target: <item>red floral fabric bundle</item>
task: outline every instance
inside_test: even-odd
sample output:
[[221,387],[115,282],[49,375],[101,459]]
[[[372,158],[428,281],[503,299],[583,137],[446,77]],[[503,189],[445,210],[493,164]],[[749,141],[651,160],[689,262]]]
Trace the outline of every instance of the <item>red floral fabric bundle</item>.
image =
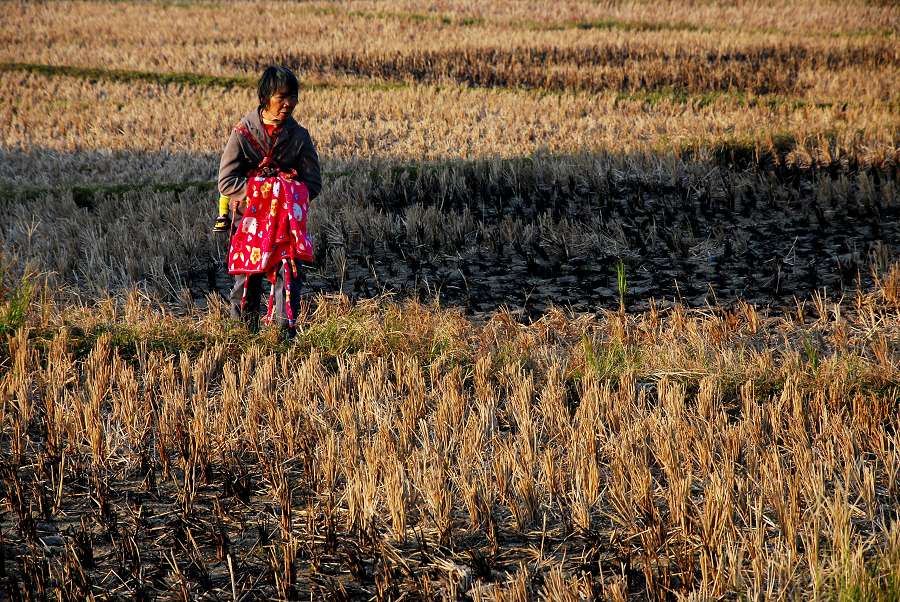
[[[265,323],[271,323],[272,319],[278,269],[283,268],[286,316],[289,328],[294,328],[295,320],[291,307],[290,292],[292,279],[297,277],[297,261],[312,261],[312,245],[307,233],[307,219],[309,195],[306,185],[290,178],[290,173],[267,177],[252,175],[247,183],[248,205],[232,239],[229,254],[228,270],[231,275],[242,274],[248,275],[263,273],[272,284],[269,296]],[[246,279],[244,286],[241,307],[245,306],[248,283]]]
[[247,191],[248,205],[232,238],[229,254],[228,270],[231,275],[265,273],[274,282],[276,269],[285,259],[294,265],[297,261],[312,262],[313,248],[307,233],[307,217],[309,202],[309,194],[305,184],[280,175],[270,177],[254,176],[249,179]]

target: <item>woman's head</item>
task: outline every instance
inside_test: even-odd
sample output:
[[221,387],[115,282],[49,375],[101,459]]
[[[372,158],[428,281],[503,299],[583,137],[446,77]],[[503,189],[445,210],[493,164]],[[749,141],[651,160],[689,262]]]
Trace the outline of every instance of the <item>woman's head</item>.
[[282,123],[290,117],[298,101],[299,84],[297,78],[288,68],[281,66],[270,66],[265,69],[260,78],[257,88],[260,107],[265,113],[266,118],[277,123]]

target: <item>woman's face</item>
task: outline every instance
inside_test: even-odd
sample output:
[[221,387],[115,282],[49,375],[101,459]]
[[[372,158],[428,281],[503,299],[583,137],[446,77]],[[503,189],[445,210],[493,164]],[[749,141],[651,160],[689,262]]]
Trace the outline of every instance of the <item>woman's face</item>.
[[279,124],[287,120],[293,112],[298,102],[298,98],[296,93],[291,93],[281,89],[270,97],[268,103],[264,108],[267,118],[272,121]]

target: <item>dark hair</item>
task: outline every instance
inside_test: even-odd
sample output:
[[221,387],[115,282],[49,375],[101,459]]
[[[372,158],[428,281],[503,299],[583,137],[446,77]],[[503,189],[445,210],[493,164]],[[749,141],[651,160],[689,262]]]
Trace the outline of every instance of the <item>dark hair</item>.
[[297,78],[291,70],[283,66],[268,66],[263,72],[259,80],[257,88],[260,106],[266,106],[271,96],[279,92],[285,92],[289,95],[294,95],[298,93],[299,89],[299,84]]

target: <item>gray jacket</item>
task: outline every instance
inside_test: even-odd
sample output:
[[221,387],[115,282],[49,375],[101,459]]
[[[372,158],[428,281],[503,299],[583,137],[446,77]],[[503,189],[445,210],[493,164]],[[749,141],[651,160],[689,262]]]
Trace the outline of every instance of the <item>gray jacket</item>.
[[[277,137],[271,159],[280,167],[286,169],[291,168],[297,171],[297,178],[307,185],[311,199],[318,195],[322,185],[318,155],[308,131],[300,125],[291,117],[283,125]],[[220,193],[226,196],[241,199],[245,198],[249,172],[258,166],[263,157],[239,132],[232,130],[220,160],[218,179],[218,188]],[[267,149],[272,142],[265,132],[258,108],[248,112],[240,121],[257,140],[263,148]]]

